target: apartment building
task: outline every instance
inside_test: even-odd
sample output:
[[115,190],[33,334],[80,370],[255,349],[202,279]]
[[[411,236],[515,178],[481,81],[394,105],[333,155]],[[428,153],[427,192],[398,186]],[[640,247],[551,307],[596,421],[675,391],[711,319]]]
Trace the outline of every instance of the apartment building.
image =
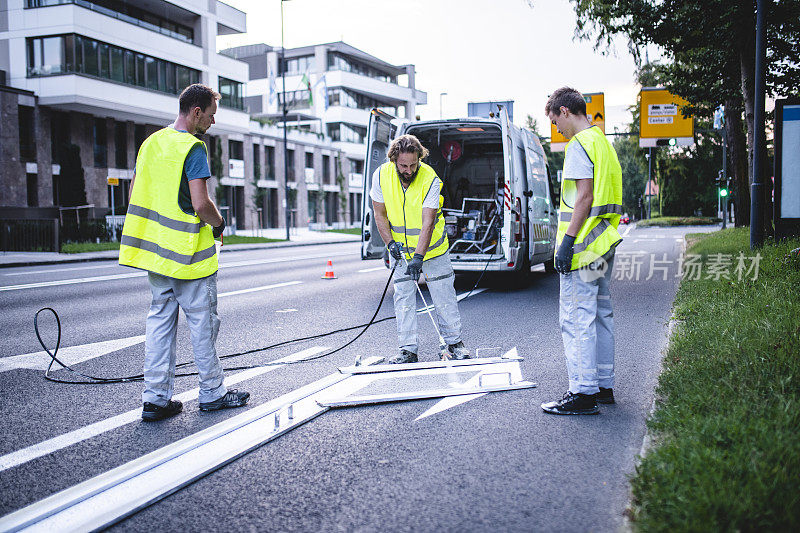
[[[330,140],[330,146],[343,155],[337,168],[346,181],[345,190],[338,192],[346,197],[332,200],[333,191],[325,191],[325,205],[337,203],[345,207],[344,222],[355,223],[360,220],[363,197],[363,179],[366,135],[370,109],[379,108],[399,118],[415,118],[416,106],[428,103],[426,93],[415,88],[415,65],[393,65],[343,42],[334,42],[285,50],[281,61],[281,50],[266,44],[257,44],[231,48],[220,52],[249,64],[250,68],[245,100],[246,106],[253,117],[263,122],[279,124],[283,121],[283,100],[287,101],[289,128],[320,135]],[[285,94],[282,88],[285,74]]]
[[[143,0],[137,3],[119,0],[6,0],[0,3],[0,103],[3,111],[0,126],[0,206],[15,208],[23,216],[48,218],[60,208],[90,205],[85,214],[96,219],[111,208],[113,193],[116,212],[126,209],[128,187],[139,146],[148,135],[173,121],[177,111],[177,96],[185,86],[197,82],[208,84],[222,94],[212,134],[243,138],[249,132],[250,118],[244,107],[243,92],[248,75],[248,65],[216,52],[217,35],[246,32],[246,14],[216,0]],[[108,177],[120,179],[119,185],[113,188],[106,183]]]

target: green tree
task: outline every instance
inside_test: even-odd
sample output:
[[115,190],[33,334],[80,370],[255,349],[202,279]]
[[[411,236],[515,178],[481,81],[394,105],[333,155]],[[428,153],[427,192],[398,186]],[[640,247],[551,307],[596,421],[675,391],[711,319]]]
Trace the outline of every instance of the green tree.
[[[749,222],[749,184],[752,180],[752,157],[755,133],[751,127],[754,109],[755,27],[755,0],[571,0],[578,16],[576,37],[595,40],[596,47],[606,52],[610,50],[615,36],[627,37],[631,53],[640,62],[642,48],[651,44],[661,48],[667,61],[662,70],[667,77],[665,85],[674,93],[687,99],[692,105],[690,111],[701,117],[709,117],[711,109],[725,103],[726,130],[729,140],[730,167],[736,182],[737,224]],[[800,94],[800,64],[797,60],[797,51],[800,47],[800,3],[795,0],[778,0],[768,3],[767,30],[767,90],[770,95],[792,96]],[[746,152],[743,136],[746,127],[747,134]],[[765,186],[765,193],[769,198],[771,191]]]

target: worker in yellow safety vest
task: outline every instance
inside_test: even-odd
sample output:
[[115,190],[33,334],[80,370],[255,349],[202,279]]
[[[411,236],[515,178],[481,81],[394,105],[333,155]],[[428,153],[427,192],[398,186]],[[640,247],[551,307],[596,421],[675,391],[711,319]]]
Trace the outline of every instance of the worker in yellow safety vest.
[[217,313],[217,293],[216,276],[218,265],[215,238],[221,238],[226,223],[208,194],[206,182],[210,175],[206,146],[196,135],[204,134],[214,122],[219,94],[205,85],[193,84],[186,88],[179,97],[179,114],[173,124],[155,132],[144,141],[139,150],[130,191],[130,201],[120,241],[119,264],[148,271],[152,300],[146,323],[143,406],[142,419],[148,421],[160,420],[181,413],[183,403],[172,399],[176,360],[176,338],[179,307],[183,309],[189,327],[200,384],[199,393],[199,409],[206,411],[244,406],[250,393],[227,389],[223,383],[223,370],[216,352],[215,343],[220,323]]
[[560,400],[544,403],[540,406],[549,414],[598,414],[598,403],[614,404],[614,335],[613,312],[609,289],[615,248],[622,240],[617,230],[622,212],[622,189],[621,168],[614,148],[597,126],[593,126],[586,114],[586,103],[582,94],[571,88],[566,87],[556,90],[549,98],[545,107],[545,113],[561,134],[568,138],[562,175],[562,186],[554,261],[556,270],[560,273],[560,323],[568,370],[569,390]]
[[414,135],[402,135],[391,143],[387,156],[389,160],[373,173],[370,194],[377,228],[388,249],[392,263],[401,262],[394,272],[394,302],[398,332],[399,352],[388,358],[388,363],[405,363],[418,361],[416,285],[421,273],[425,274],[428,287],[439,319],[440,333],[447,346],[448,358],[465,359],[471,357],[461,338],[461,324],[454,284],[454,273],[448,252],[449,244],[444,228],[444,219],[442,213],[441,181],[433,169],[422,161],[429,153]]

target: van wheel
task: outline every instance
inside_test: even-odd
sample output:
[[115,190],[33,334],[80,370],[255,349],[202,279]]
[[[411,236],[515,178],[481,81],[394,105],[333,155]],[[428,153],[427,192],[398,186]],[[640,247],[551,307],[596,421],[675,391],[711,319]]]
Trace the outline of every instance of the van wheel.
[[525,288],[529,285],[531,276],[531,266],[530,261],[527,257],[523,262],[519,271],[514,272],[511,276],[510,283],[513,288]]

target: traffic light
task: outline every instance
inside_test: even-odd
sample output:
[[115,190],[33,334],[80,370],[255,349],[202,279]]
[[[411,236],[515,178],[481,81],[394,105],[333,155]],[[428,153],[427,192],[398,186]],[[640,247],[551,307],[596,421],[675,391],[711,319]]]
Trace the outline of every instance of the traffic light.
[[720,188],[719,195],[724,198],[728,196],[728,192],[727,188]]
[[668,139],[657,139],[656,142],[656,146],[676,146],[677,142],[675,138],[670,138]]

